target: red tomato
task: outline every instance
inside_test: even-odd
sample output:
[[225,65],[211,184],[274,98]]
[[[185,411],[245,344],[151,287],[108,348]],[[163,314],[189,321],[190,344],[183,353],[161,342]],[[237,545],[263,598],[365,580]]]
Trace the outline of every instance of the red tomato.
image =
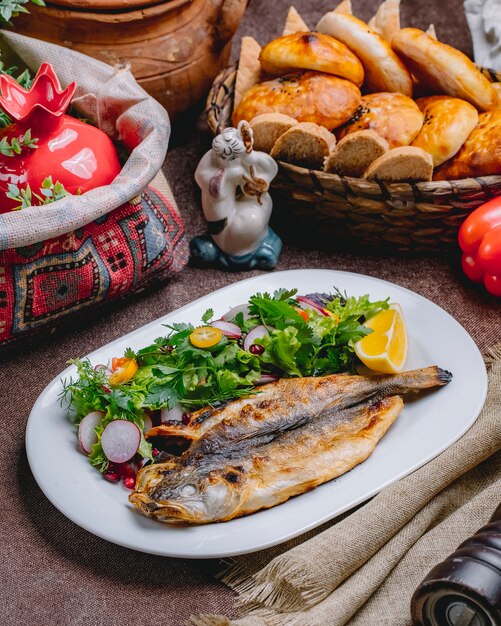
[[501,225],[501,196],[489,201],[479,207],[471,213],[463,223],[459,231],[458,238],[459,244],[462,251],[471,255],[475,255],[487,231]]
[[461,226],[458,235],[458,242],[463,252],[462,267],[466,276],[475,282],[484,284],[488,292],[495,296],[501,296],[501,197],[497,197],[474,210]]

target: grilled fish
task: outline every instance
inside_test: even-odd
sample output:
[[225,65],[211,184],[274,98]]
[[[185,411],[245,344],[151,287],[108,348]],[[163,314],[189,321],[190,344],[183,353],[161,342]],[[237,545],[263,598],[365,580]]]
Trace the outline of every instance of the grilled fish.
[[370,398],[385,397],[419,390],[436,385],[430,381],[437,374],[430,368],[394,375],[356,376],[342,374],[331,375],[320,377],[286,378],[261,386],[258,394],[240,398],[218,408],[206,407],[192,413],[187,424],[172,420],[150,429],[147,434],[148,438],[158,436],[178,440],[185,439],[191,442],[206,439],[206,434],[217,426],[216,432],[210,439],[212,445],[218,445],[216,440],[234,437],[244,437],[260,432],[292,427],[312,418],[330,405],[335,405],[340,409],[346,408]]
[[[184,523],[197,524],[225,521],[282,503],[291,497],[307,491],[348,471],[367,458],[401,411],[404,402],[398,394],[444,385],[450,381],[451,374],[434,367],[394,375],[369,377],[338,375],[309,379],[290,379],[269,384],[266,392],[273,407],[259,407],[256,403],[261,396],[246,398],[251,408],[240,400],[225,407],[225,415],[194,443],[182,457],[172,457],[165,462],[148,466],[139,472],[135,490],[128,498],[142,513],[161,521],[174,524]],[[231,411],[234,404],[238,404],[239,410]]]

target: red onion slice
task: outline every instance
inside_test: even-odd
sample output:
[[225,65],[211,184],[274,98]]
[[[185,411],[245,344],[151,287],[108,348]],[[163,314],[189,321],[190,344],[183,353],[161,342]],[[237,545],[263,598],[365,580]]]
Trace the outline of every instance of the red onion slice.
[[259,385],[266,384],[274,382],[278,380],[278,376],[271,374],[262,374],[260,379],[255,383],[255,385]]
[[234,319],[238,313],[242,313],[245,320],[249,318],[249,306],[246,302],[245,304],[238,305],[232,308],[220,318],[224,321],[230,321]]
[[95,430],[104,414],[103,412],[97,411],[93,411],[85,416],[80,422],[78,430],[78,437],[81,448],[86,454],[90,454],[92,447],[98,440]]
[[111,422],[106,426],[101,436],[101,444],[104,453],[108,460],[115,463],[124,463],[132,458],[136,453],[139,447],[141,440],[141,433],[136,424],[127,420],[118,419]]
[[311,309],[315,310],[319,312],[324,316],[329,315],[324,311],[326,310],[315,302],[306,297],[302,296],[296,296],[296,300],[301,308],[306,309]]
[[250,346],[253,345],[256,340],[269,335],[269,331],[266,327],[262,325],[258,325],[248,333],[245,338],[243,346],[244,350],[249,351]]
[[184,411],[179,403],[177,403],[170,409],[167,407],[162,408],[160,412],[160,417],[162,422],[171,421],[182,421],[182,415]]
[[103,364],[98,364],[94,366],[94,370],[96,371],[100,371],[104,372],[107,377],[108,377],[112,374],[112,370],[107,366]]
[[238,339],[243,335],[239,326],[231,322],[226,321],[221,319],[221,320],[212,321],[211,326],[217,328],[222,331],[223,335],[228,337]]

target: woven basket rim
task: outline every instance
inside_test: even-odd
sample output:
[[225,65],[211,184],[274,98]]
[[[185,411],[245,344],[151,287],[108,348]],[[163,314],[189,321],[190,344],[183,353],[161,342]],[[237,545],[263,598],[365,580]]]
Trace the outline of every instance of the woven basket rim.
[[[455,194],[484,189],[501,184],[501,175],[493,175],[444,181],[412,182],[400,182],[389,184],[378,182],[370,182],[361,178],[346,177],[320,170],[313,170],[281,161],[277,161],[282,171],[293,175],[307,177],[315,181],[324,181],[330,184],[339,183],[346,184],[355,193],[372,196],[381,194],[383,189],[392,196],[394,192],[400,194],[406,190],[417,190],[421,195],[435,193],[446,194],[451,193]],[[206,101],[207,121],[209,128],[215,136],[225,127],[229,127],[233,105],[234,86],[238,62],[223,69],[214,80]],[[221,127],[221,122],[216,113],[220,108],[218,104],[221,99],[220,92],[223,88],[223,98],[231,103],[231,109],[228,116],[224,121],[225,125]],[[491,76],[501,78],[499,74],[488,68],[484,68]]]

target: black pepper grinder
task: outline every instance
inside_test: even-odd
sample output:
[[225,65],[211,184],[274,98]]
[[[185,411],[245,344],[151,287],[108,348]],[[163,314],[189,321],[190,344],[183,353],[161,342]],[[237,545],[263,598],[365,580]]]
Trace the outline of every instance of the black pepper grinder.
[[501,504],[495,511],[488,524],[459,546],[453,554],[432,569],[416,590],[411,600],[411,612],[414,626],[501,626]]

